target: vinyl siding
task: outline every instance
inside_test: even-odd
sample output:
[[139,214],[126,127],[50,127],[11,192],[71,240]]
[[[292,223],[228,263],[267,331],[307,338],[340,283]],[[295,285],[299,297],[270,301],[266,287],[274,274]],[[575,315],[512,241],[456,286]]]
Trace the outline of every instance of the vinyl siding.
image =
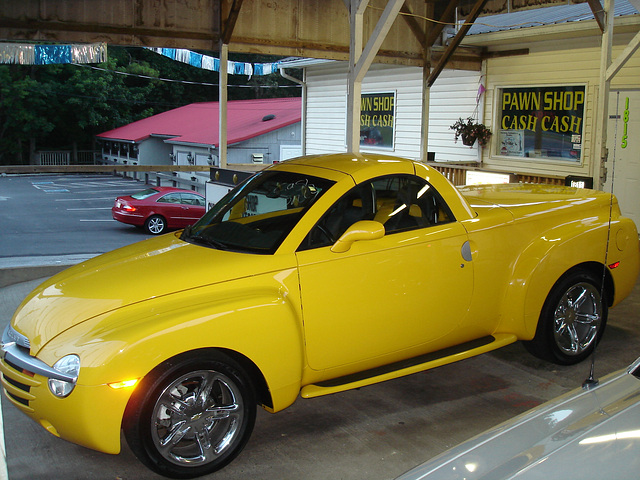
[[[499,130],[499,126],[491,113],[500,111],[496,102],[499,89],[505,87],[581,84],[586,85],[586,101],[583,131],[582,158],[579,163],[530,159],[507,159],[494,153],[497,143],[492,140],[491,145],[484,150],[483,162],[486,167],[501,170],[553,175],[561,176],[574,175],[598,176],[596,155],[593,149],[597,138],[594,129],[600,66],[600,38],[583,38],[575,41],[570,40],[547,42],[536,42],[525,45],[510,44],[508,49],[529,48],[529,55],[505,57],[486,60],[487,87],[485,109],[485,122],[495,132]],[[640,89],[640,55],[637,51],[611,81],[611,89]],[[631,39],[633,35],[616,35],[611,57],[615,60]],[[615,106],[610,105],[609,112],[615,112]]]
[[[596,134],[595,129],[596,97],[599,86],[600,56],[600,36],[561,40],[543,41],[490,47],[490,51],[528,49],[529,54],[491,58],[485,61],[485,70],[482,78],[479,72],[444,70],[431,89],[429,114],[428,151],[435,152],[437,161],[482,161],[483,167],[499,171],[551,176],[584,175],[597,178],[598,163],[594,149]],[[581,162],[507,158],[495,154],[500,126],[494,113],[499,111],[496,94],[501,87],[568,85],[585,85],[586,99],[583,130]],[[346,61],[306,67],[306,79],[308,87],[306,153],[313,154],[345,151],[346,119]],[[362,147],[362,152],[379,151],[414,159],[420,159],[422,69],[415,67],[373,65],[363,81],[362,92],[397,91],[395,141],[393,150],[369,150]],[[449,126],[458,118],[465,118],[473,114],[495,132],[488,146],[482,149],[464,147],[461,142],[455,143]],[[611,81],[611,90],[640,90],[640,51],[637,51]],[[633,38],[633,34],[615,34],[612,55],[614,61]],[[481,79],[487,89],[480,101],[479,112],[474,114],[478,89]],[[615,106],[610,106],[609,111],[615,114]]]
[[[346,101],[347,89],[346,80],[347,66],[343,61],[314,67],[308,67],[306,73],[307,92],[306,133],[306,154],[316,154],[346,151]],[[460,116],[467,117],[474,111],[479,78],[478,72],[448,71],[443,72],[431,90],[430,97],[429,151],[435,152],[437,161],[478,161],[477,147],[472,149],[455,143],[453,133],[448,127]],[[363,80],[362,93],[396,91],[395,136],[393,149],[373,149],[361,148],[361,152],[380,152],[420,160],[421,152],[420,144],[422,125],[421,111],[422,95],[422,68],[373,65]]]

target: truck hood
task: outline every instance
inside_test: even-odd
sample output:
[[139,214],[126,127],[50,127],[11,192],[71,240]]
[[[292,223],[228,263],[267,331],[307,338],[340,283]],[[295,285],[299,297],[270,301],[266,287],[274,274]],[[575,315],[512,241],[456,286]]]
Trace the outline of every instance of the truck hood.
[[179,292],[290,267],[282,256],[247,254],[217,250],[184,242],[175,233],[154,238],[112,251],[72,267],[50,278],[28,295],[14,314],[12,325],[16,330],[30,339],[32,355],[36,353],[51,339],[71,327],[96,316],[130,305]]

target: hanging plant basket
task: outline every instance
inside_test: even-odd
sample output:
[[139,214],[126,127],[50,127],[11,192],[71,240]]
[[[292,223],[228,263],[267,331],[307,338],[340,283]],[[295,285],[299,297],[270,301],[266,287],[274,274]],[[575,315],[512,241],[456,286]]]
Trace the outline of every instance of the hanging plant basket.
[[485,146],[487,143],[492,133],[484,124],[476,122],[473,117],[469,117],[465,120],[460,118],[449,128],[455,131],[455,141],[457,142],[458,138],[462,138],[462,143],[467,146],[472,147],[477,140],[480,146]]
[[463,145],[471,147],[475,144],[476,140],[476,137],[472,135],[466,135],[464,133],[461,137]]

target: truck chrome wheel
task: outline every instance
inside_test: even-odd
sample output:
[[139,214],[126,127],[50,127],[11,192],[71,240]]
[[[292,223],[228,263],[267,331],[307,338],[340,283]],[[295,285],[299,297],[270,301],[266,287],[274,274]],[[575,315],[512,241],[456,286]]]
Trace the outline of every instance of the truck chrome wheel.
[[597,272],[577,269],[562,276],[551,289],[545,301],[541,311],[535,335],[532,340],[523,342],[525,347],[533,354],[541,358],[558,364],[569,365],[582,361],[591,354],[604,333],[608,312],[606,290],[602,296],[599,285],[603,282]]
[[602,299],[597,289],[589,283],[580,283],[569,288],[562,297],[555,310],[554,319],[554,339],[559,349],[567,355],[573,356],[582,354],[595,342],[600,328],[602,316]]
[[135,455],[146,465],[159,474],[174,478],[193,478],[211,473],[225,466],[239,454],[246,444],[253,429],[256,413],[256,401],[251,379],[235,361],[220,352],[212,351],[204,351],[193,354],[185,354],[169,360],[149,373],[137,387],[125,413],[123,428],[127,442]]
[[154,444],[160,454],[168,460],[179,465],[195,465],[209,463],[217,458],[232,446],[240,433],[239,427],[244,422],[243,398],[236,384],[226,376],[212,370],[201,370],[183,375],[167,386],[158,399],[153,409],[153,423],[151,432]]

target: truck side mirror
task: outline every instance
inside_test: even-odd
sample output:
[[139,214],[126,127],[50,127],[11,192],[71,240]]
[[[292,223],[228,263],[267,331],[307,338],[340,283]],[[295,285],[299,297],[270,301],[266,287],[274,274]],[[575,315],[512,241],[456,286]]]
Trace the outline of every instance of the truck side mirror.
[[355,241],[372,240],[382,238],[385,233],[384,225],[379,222],[370,220],[362,220],[364,221],[359,221],[350,226],[331,248],[331,251],[335,253],[343,253],[349,250]]

